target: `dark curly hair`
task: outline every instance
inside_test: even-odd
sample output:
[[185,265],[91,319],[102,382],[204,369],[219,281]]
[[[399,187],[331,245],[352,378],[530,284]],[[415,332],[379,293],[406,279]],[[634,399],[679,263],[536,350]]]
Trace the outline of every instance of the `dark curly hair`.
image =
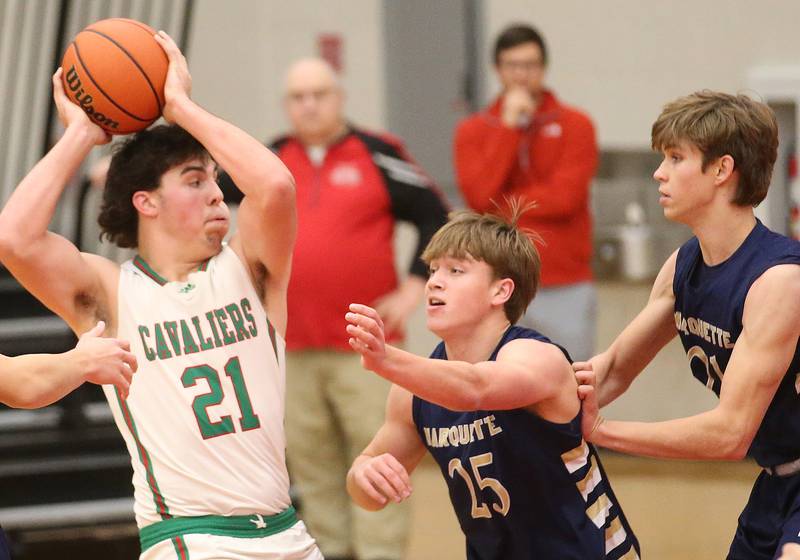
[[131,136],[116,146],[111,160],[103,195],[98,221],[101,229],[101,239],[106,238],[118,246],[125,248],[135,248],[138,244],[138,213],[132,202],[132,195],[138,191],[152,191],[160,186],[162,176],[170,169],[192,159],[198,158],[206,160],[210,157],[206,149],[193,137],[183,129],[176,125],[159,125]]

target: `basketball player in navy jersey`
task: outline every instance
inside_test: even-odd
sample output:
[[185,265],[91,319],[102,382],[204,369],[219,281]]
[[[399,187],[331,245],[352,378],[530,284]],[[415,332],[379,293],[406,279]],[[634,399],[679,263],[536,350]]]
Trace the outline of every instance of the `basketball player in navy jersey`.
[[[800,403],[798,377],[800,370],[800,243],[770,231],[755,216],[752,208],[765,198],[777,152],[778,138],[776,118],[768,106],[744,96],[702,91],[669,103],[652,127],[652,146],[665,155],[654,175],[659,184],[660,203],[667,218],[688,225],[696,235],[668,258],[655,281],[648,304],[604,353],[575,366],[584,398],[584,434],[589,441],[618,451],[661,458],[736,460],[749,455],[763,467],[740,520],[727,558],[754,560],[776,558],[785,542],[800,542]],[[681,338],[694,376],[720,397],[715,409],[690,417],[655,423],[603,421],[596,411],[619,396],[665,344],[677,334]]]
[[580,407],[576,383],[565,351],[536,331],[515,326],[535,294],[539,276],[539,258],[531,239],[516,227],[520,212],[514,209],[511,224],[498,217],[467,212],[456,214],[431,240],[422,257],[431,269],[426,287],[428,328],[443,339],[428,360],[385,344],[385,327],[376,310],[353,303],[347,316],[351,347],[362,355],[362,365],[392,382],[385,422],[363,453],[354,461],[346,482],[352,499],[364,509],[376,510],[409,497],[412,489],[408,477],[428,450],[438,463],[449,488],[450,497],[466,539],[468,560],[589,559],[638,559],[638,544],[608,483],[595,450],[582,440]]

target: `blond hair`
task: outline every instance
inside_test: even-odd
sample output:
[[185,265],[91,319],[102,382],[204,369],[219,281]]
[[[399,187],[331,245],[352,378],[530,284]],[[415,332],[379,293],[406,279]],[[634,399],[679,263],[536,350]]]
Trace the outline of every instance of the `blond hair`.
[[685,141],[697,147],[703,155],[702,169],[704,173],[708,164],[725,155],[730,155],[734,161],[734,169],[739,172],[739,179],[732,203],[742,206],[756,206],[765,198],[770,183],[772,171],[777,156],[778,136],[777,122],[773,111],[767,105],[742,94],[734,95],[708,90],[703,90],[667,103],[652,127],[651,142],[654,150],[663,151]]
[[510,278],[514,283],[514,289],[511,296],[504,305],[504,311],[508,320],[513,324],[522,316],[538,290],[541,262],[533,240],[540,240],[534,232],[524,230],[517,225],[521,215],[534,205],[522,206],[517,200],[509,200],[508,204],[510,212],[508,219],[493,213],[480,214],[472,211],[459,211],[451,213],[448,222],[434,234],[420,258],[427,264],[436,258],[449,257],[460,259],[469,257],[486,263],[491,267],[495,279]]

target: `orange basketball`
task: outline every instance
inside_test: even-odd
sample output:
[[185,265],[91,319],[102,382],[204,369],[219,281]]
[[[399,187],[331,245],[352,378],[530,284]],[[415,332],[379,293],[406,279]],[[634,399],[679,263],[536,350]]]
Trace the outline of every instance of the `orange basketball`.
[[67,96],[87,113],[93,121],[111,134],[126,134],[144,129],[160,117],[164,104],[164,84],[168,67],[167,55],[153,37],[155,29],[132,19],[114,18],[99,21],[90,25],[81,31],[68,46],[62,61],[62,78]]

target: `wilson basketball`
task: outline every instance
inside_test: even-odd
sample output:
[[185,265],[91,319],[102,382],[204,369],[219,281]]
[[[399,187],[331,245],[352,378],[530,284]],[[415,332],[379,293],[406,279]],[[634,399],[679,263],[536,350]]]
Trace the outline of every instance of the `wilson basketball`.
[[62,62],[62,78],[67,96],[87,113],[93,121],[111,134],[126,134],[144,129],[160,117],[164,104],[164,84],[168,67],[167,55],[153,37],[155,29],[132,19],[114,18],[99,21],[90,25],[77,34],[66,50]]

